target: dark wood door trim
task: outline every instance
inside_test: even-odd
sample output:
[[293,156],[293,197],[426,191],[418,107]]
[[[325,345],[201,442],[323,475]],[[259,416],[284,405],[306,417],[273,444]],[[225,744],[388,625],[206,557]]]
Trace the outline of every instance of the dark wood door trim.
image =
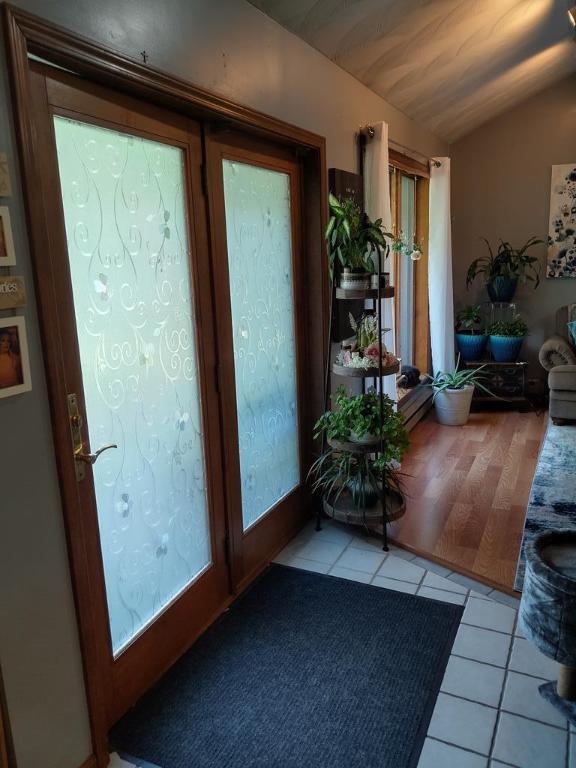
[[177,109],[197,118],[214,119],[245,128],[249,127],[257,132],[279,140],[318,150],[325,145],[325,139],[318,135],[222,97],[173,75],[139,63],[113,50],[6,3],[4,10],[11,52],[19,51],[17,65],[22,71],[26,69],[25,58],[29,53],[86,76],[92,81],[138,96],[150,99],[155,103]]
[[[313,367],[306,330],[310,325],[309,305],[312,298],[307,288],[302,209],[302,172],[300,158],[279,148],[259,140],[255,142],[237,133],[218,132],[207,132],[206,141],[207,172],[210,180],[209,203],[216,292],[215,304],[218,308],[217,323],[220,349],[219,388],[222,394],[222,430],[225,435],[224,456],[233,590],[240,591],[266,566],[269,560],[291,537],[310,513],[310,498],[305,479],[312,448],[311,438],[313,425],[307,389],[308,376]],[[222,162],[226,159],[259,166],[287,174],[290,179],[293,295],[297,374],[298,424],[301,482],[247,530],[243,531],[237,421],[235,370],[231,310],[229,295],[228,251],[226,232]]]
[[[327,219],[327,191],[325,141],[322,137],[211,93],[174,76],[156,70],[5,3],[3,19],[14,109],[14,116],[26,204],[27,225],[32,253],[39,308],[42,316],[56,323],[53,311],[56,296],[49,282],[42,291],[38,290],[49,270],[46,253],[49,213],[38,182],[39,171],[34,149],[36,145],[31,109],[30,53],[83,76],[89,81],[109,87],[133,97],[146,99],[152,104],[223,127],[232,125],[256,136],[268,138],[297,150],[301,155],[303,240],[309,293],[313,300],[314,321],[308,330],[308,342],[320,361],[326,354],[328,313],[328,283],[325,265],[323,235]],[[94,752],[98,768],[108,765],[107,723],[103,694],[101,650],[94,631],[97,621],[94,608],[97,603],[91,589],[84,544],[87,534],[84,520],[69,512],[78,502],[76,488],[68,487],[68,473],[58,468],[78,620]],[[65,384],[57,369],[47,361],[61,356],[58,337],[44,324],[42,331],[44,349],[47,353],[45,362],[55,446],[68,445],[70,440],[67,418]],[[308,383],[310,413],[319,413],[322,408],[322,370],[310,370]],[[37,94],[44,102],[47,111],[47,95]]]

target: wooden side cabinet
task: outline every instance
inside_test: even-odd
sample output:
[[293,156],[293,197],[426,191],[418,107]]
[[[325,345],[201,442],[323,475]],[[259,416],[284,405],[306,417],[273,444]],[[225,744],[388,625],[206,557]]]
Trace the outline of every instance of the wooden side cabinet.
[[[464,364],[466,368],[471,369],[486,365],[482,372],[485,376],[485,385],[495,395],[515,405],[528,403],[526,388],[527,384],[527,362],[523,361],[500,363],[490,360],[468,362]],[[474,394],[474,400],[478,402],[494,402],[494,400],[476,387]]]

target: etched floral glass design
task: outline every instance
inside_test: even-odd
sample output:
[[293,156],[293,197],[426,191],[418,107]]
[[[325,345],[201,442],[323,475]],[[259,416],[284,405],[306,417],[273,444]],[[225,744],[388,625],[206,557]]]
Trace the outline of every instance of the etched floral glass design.
[[243,523],[245,531],[300,483],[292,262],[290,185],[288,174],[224,159],[223,164],[229,273],[233,332]]
[[116,655],[211,563],[199,389],[190,278],[183,152],[179,148],[57,116],[54,121],[90,446],[93,451],[104,444],[116,443],[119,448],[103,453],[93,468],[112,644]]

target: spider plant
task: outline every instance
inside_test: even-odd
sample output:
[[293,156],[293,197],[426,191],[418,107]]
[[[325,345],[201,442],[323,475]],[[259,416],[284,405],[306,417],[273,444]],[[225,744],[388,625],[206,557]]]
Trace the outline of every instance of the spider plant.
[[385,491],[402,493],[402,484],[398,471],[390,465],[385,456],[379,456],[375,459],[366,454],[359,454],[330,449],[324,452],[312,465],[307,476],[312,480],[312,491],[321,492],[329,503],[334,506],[343,493],[349,493],[353,500],[356,510],[373,507],[377,503],[383,476]]
[[544,241],[532,236],[524,245],[518,248],[513,247],[510,242],[501,240],[495,253],[487,238],[480,238],[485,242],[488,249],[488,255],[477,258],[469,266],[466,279],[467,289],[479,274],[484,274],[487,284],[498,278],[504,278],[510,280],[520,280],[524,282],[530,281],[534,283],[534,288],[538,287],[540,280],[540,269],[537,257],[529,256],[528,250]]

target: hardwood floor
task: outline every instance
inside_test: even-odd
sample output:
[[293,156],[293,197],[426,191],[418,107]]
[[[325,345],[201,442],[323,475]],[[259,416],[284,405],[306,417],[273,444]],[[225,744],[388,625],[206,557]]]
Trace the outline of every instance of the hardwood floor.
[[432,412],[410,432],[411,446],[402,464],[407,499],[406,515],[390,527],[391,538],[402,546],[506,591],[512,589],[524,524],[525,512],[540,445],[544,435],[547,418],[547,413],[497,412],[480,412],[471,414],[469,423],[462,428],[438,425]]

